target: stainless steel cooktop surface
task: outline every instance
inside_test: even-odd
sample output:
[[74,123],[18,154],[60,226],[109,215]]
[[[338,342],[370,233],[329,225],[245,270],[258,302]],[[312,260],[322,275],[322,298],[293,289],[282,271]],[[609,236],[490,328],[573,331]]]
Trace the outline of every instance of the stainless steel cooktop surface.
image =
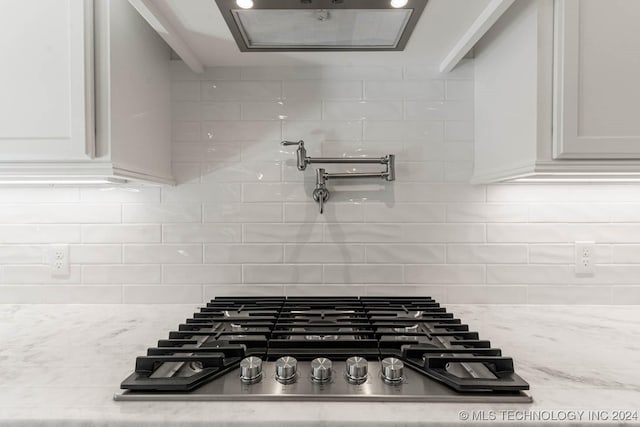
[[524,392],[530,386],[514,372],[513,359],[503,356],[501,350],[493,347],[431,298],[322,297],[316,298],[266,298],[215,298],[155,346],[136,359],[135,371],[120,384],[123,392],[114,396],[119,400],[270,400],[488,402],[532,402],[531,397]]

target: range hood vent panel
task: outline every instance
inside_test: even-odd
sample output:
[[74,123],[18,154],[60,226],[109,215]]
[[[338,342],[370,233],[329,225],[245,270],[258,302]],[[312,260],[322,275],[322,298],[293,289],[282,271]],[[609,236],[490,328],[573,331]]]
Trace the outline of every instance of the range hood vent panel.
[[215,0],[241,51],[370,51],[403,50],[426,4],[426,0],[410,0],[404,8],[392,8],[389,0],[346,0],[339,2],[332,0],[313,0],[309,2],[301,0],[254,0],[254,7],[249,9],[238,8],[235,0]]

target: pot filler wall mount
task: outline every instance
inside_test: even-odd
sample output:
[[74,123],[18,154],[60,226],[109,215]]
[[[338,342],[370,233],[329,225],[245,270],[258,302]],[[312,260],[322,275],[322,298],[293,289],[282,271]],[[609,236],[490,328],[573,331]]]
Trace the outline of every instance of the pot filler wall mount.
[[307,165],[314,164],[380,164],[386,166],[385,170],[380,172],[340,173],[329,173],[323,168],[316,169],[316,186],[312,194],[314,200],[319,204],[320,214],[323,214],[324,209],[324,205],[328,200],[330,196],[330,192],[327,188],[327,181],[332,180],[343,179],[381,178],[389,182],[395,181],[395,154],[389,154],[383,157],[376,158],[366,157],[340,157],[332,158],[328,157],[312,158],[308,156],[304,144],[304,140],[298,141],[282,141],[281,145],[288,146],[297,145],[297,167],[301,172],[306,170]]

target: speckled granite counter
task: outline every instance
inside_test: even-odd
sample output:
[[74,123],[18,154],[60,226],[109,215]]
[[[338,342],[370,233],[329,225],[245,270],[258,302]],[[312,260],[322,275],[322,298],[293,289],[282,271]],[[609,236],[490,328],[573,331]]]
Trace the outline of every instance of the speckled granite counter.
[[[345,403],[173,402],[167,403],[113,402],[112,397],[122,379],[133,370],[134,359],[197,309],[194,305],[0,305],[0,425],[116,426],[120,425],[235,426],[239,425],[264,426],[339,425],[346,426],[479,424],[465,419],[464,414],[519,425],[532,418],[582,421],[585,425],[612,424],[615,410],[640,411],[640,306],[517,306],[449,305],[449,309],[507,355],[514,357],[517,372],[531,384],[534,403],[529,405],[377,403]],[[600,416],[609,420],[594,421],[593,411],[607,411]]]

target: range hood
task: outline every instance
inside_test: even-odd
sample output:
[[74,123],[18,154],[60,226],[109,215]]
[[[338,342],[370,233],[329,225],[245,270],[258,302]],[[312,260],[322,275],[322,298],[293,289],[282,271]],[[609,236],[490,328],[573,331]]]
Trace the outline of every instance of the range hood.
[[414,66],[420,64],[443,64],[439,68],[449,71],[466,55],[476,42],[493,24],[514,0],[221,0],[128,0],[134,7],[194,73],[201,74],[209,67],[306,67],[317,77],[320,67]]
[[215,0],[240,50],[246,52],[309,51],[396,51],[404,49],[426,5],[427,0]]

